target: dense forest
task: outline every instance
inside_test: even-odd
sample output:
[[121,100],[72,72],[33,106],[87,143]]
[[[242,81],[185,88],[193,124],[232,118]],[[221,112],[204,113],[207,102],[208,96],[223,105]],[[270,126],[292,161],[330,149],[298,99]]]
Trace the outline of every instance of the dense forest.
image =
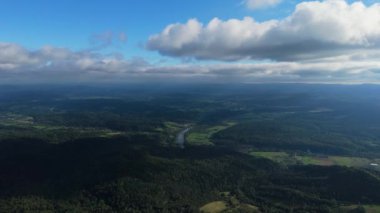
[[[323,85],[222,85],[171,85],[94,86],[90,85],[40,86],[2,86],[0,92],[0,212],[206,212],[207,205],[223,204],[222,212],[364,212],[380,204],[380,171],[375,164],[380,158],[380,112],[378,108],[380,87],[371,85],[353,86]],[[253,152],[270,153],[285,153],[296,160],[299,155],[312,160],[291,164],[275,162],[269,158],[254,156]],[[360,160],[366,163],[321,165],[313,162],[331,158]],[[187,127],[192,129],[184,136],[188,139],[183,149],[176,142],[177,134]]]

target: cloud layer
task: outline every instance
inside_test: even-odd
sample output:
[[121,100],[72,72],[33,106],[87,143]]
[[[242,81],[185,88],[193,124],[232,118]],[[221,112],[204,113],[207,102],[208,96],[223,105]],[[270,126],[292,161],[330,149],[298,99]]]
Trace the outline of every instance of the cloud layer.
[[104,55],[86,51],[72,51],[68,49],[46,46],[36,50],[29,50],[19,45],[10,43],[0,43],[0,82],[16,83],[20,82],[72,82],[95,81],[168,81],[179,80],[188,81],[249,82],[342,82],[350,83],[380,82],[380,61],[371,59],[380,57],[379,52],[365,53],[357,53],[350,55],[295,62],[273,62],[251,63],[228,63],[220,62],[206,65],[192,64],[167,65],[163,64],[151,64],[142,59],[125,59],[119,55]]
[[147,63],[140,59],[124,60],[121,54],[105,55],[96,53],[89,50],[83,51],[72,51],[68,49],[49,46],[43,47],[37,50],[29,50],[17,44],[11,43],[0,43],[0,76],[2,81],[8,79],[20,79],[24,78],[34,81],[39,78],[43,81],[47,79],[56,80],[80,80],[81,78],[90,80],[99,76],[108,76],[112,73],[123,73],[127,72],[132,73],[137,72]]
[[215,18],[205,25],[193,18],[184,24],[177,23],[169,25],[159,34],[151,36],[146,45],[147,49],[157,51],[163,55],[178,57],[219,60],[229,61],[247,59],[269,59],[279,61],[296,61],[314,58],[321,58],[346,54],[360,51],[377,50],[380,45],[380,3],[367,6],[360,2],[349,4],[343,0],[328,0],[321,2],[317,1],[305,2],[298,4],[295,10],[290,16],[280,20],[271,20],[259,23],[249,16],[241,20],[233,19],[224,21]]
[[[249,17],[224,21],[216,18],[205,25],[193,18],[184,24],[171,24],[159,34],[151,36],[146,45],[148,49],[157,51],[164,55],[182,58],[209,59],[214,60],[205,64],[195,60],[184,60],[180,64],[150,63],[140,58],[125,59],[122,54],[103,54],[95,48],[79,51],[50,46],[46,46],[33,50],[28,49],[18,44],[0,42],[0,83],[42,82],[127,81],[175,81],[262,82],[359,83],[380,83],[380,13],[380,3],[367,6],[360,2],[349,4],[342,0],[329,0],[321,2],[316,1],[300,3],[289,17],[283,19],[258,22]],[[125,42],[128,36],[124,33],[116,34],[108,32],[93,36],[95,47],[107,46],[116,42]]]

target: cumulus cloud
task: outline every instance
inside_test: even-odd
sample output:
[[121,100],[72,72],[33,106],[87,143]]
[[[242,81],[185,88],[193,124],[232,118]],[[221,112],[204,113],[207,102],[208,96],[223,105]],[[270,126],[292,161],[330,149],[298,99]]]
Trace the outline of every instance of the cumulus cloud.
[[247,7],[247,8],[252,9],[258,9],[270,7],[277,5],[282,2],[280,1],[282,0],[245,0],[244,2]]
[[359,51],[378,50],[380,45],[380,4],[378,3],[367,6],[360,2],[350,4],[343,0],[328,0],[324,1],[317,1],[303,2],[297,5],[295,11],[289,16],[283,19],[259,22],[250,17],[242,19],[231,19],[225,21],[215,18],[205,25],[194,18],[183,24],[179,23],[168,25],[161,33],[151,36],[146,45],[147,49],[157,51],[163,55],[188,58],[220,60],[231,61],[245,59],[269,59],[277,61],[297,61],[314,58],[321,58],[335,56]]
[[122,58],[119,54],[109,55],[104,55],[89,51],[74,51],[64,48],[59,48],[50,46],[46,46],[36,50],[29,50],[17,44],[11,43],[0,43],[0,74],[3,81],[5,77],[11,77],[14,79],[18,79],[27,76],[31,81],[45,77],[54,78],[54,80],[58,80],[62,78],[73,80],[78,79],[79,76],[83,76],[86,79],[90,79],[96,76],[110,76],[111,73],[137,73],[149,63],[139,59],[133,59],[127,60]]
[[38,58],[31,54],[25,49],[20,46],[12,44],[6,43],[0,43],[0,68],[2,67],[10,69],[15,68],[16,68],[20,65],[31,65],[37,63],[38,63]]
[[358,52],[354,54],[342,56],[334,56],[326,58],[291,62],[273,62],[269,61],[258,63],[229,63],[221,62],[204,65],[191,63],[187,64],[168,65],[162,64],[151,64],[140,58],[126,59],[117,54],[113,55],[104,55],[86,51],[74,51],[64,48],[46,46],[36,50],[29,50],[19,45],[10,43],[0,43],[0,82],[14,83],[19,82],[44,82],[111,81],[171,81],[175,80],[192,81],[258,82],[332,82],[349,83],[380,82],[380,61],[370,59],[379,58],[380,54],[376,51],[370,52]]
[[353,57],[361,57],[359,56],[345,56],[305,62],[279,62],[249,63],[220,63],[204,65],[188,64],[165,66],[151,67],[146,70],[144,74],[153,74],[153,76],[160,76],[169,79],[175,78],[178,79],[187,79],[187,81],[191,81],[195,79],[198,81],[237,82],[256,83],[276,83],[280,82],[287,83],[379,83],[380,79],[379,70],[380,72],[380,62],[376,61],[360,60],[352,60]]
[[[93,81],[171,81],[175,80],[192,81],[282,82],[339,83],[380,83],[380,13],[380,3],[367,6],[360,2],[351,3],[341,0],[329,0],[325,1],[311,1],[298,4],[294,12],[284,19],[259,22],[250,17],[223,21],[217,18],[204,25],[194,18],[183,24],[178,23],[169,25],[159,34],[151,36],[146,45],[148,49],[158,51],[162,54],[187,59],[211,59],[215,60],[206,64],[191,60],[183,60],[183,64],[150,63],[140,58],[126,59],[120,54],[104,54],[93,49],[78,51],[50,46],[45,46],[35,50],[31,50],[17,44],[0,42],[0,82],[24,81],[28,82]],[[125,42],[128,37],[124,34],[105,33],[96,36],[102,45],[112,43],[116,39],[120,42]]]

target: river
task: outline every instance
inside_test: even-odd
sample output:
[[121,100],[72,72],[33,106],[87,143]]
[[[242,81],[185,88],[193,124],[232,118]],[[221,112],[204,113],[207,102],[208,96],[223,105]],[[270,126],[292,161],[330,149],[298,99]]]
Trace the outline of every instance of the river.
[[176,137],[176,142],[183,150],[185,147],[185,137],[186,133],[190,131],[191,129],[192,128],[188,127],[187,128],[178,133]]

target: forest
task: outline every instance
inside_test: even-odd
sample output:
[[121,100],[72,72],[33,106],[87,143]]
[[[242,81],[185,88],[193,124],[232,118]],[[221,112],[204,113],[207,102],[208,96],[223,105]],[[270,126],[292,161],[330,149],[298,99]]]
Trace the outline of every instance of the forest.
[[[380,135],[379,86],[371,85],[253,84],[223,85],[163,84],[151,85],[137,84],[133,85],[87,85],[1,86],[0,91],[0,212],[290,212],[375,212],[380,209]],[[180,147],[176,140],[177,135],[185,128],[190,128],[185,137],[185,147]]]

